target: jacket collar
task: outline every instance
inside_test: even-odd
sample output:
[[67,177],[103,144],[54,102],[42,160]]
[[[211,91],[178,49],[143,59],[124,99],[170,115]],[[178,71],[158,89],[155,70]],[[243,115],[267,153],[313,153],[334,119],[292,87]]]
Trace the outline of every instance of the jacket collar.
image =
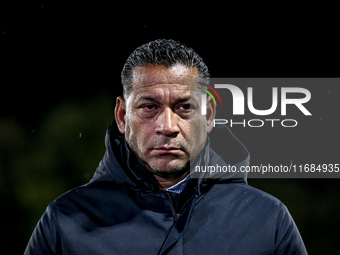
[[[106,151],[91,181],[91,182],[102,181],[112,182],[121,185],[128,186],[133,189],[148,192],[152,192],[159,190],[157,184],[156,180],[152,174],[140,163],[125,141],[124,137],[119,131],[114,121],[108,128],[105,139]],[[244,146],[231,132],[226,126],[222,128],[215,128],[213,133],[208,140],[198,159],[197,163],[201,165],[220,163],[218,164],[230,164],[240,166],[249,164],[249,153]],[[204,183],[216,183],[228,181],[238,181],[246,182],[246,174],[240,175],[216,175],[212,176],[202,175],[197,178],[199,186]],[[219,145],[216,153],[211,147],[215,144]],[[220,144],[228,144],[228,149],[221,148]],[[218,151],[222,156],[225,155],[228,157],[223,158],[218,155]],[[230,155],[231,151],[234,154],[242,154],[240,155]]]

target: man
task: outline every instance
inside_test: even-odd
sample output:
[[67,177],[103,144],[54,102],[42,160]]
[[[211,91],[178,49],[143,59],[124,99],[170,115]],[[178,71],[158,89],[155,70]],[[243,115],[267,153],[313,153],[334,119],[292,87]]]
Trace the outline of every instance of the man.
[[[50,204],[37,225],[24,254],[189,254],[307,254],[298,230],[285,206],[275,198],[246,184],[246,176],[242,173],[230,176],[201,176],[193,179],[192,166],[215,165],[233,165],[239,168],[248,164],[249,154],[242,144],[236,139],[226,127],[216,129],[213,125],[216,109],[211,100],[207,100],[206,116],[201,114],[199,95],[201,91],[191,84],[192,79],[209,77],[208,69],[201,58],[190,48],[172,40],[157,40],[141,46],[134,51],[127,60],[122,71],[122,82],[125,96],[117,98],[115,113],[116,124],[110,126],[106,135],[106,152],[92,180],[86,185],[74,189],[63,195]],[[228,159],[222,157],[226,153],[212,150],[217,142],[228,144]],[[209,132],[218,134],[219,140],[209,139]]]

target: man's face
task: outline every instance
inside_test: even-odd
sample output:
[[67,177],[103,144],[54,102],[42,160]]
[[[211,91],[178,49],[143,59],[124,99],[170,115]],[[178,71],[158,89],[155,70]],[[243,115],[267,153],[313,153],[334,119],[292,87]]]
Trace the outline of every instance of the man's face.
[[[195,159],[204,147],[207,134],[206,118],[200,114],[201,109],[199,103],[200,94],[190,89],[190,79],[199,77],[198,69],[179,65],[168,68],[161,66],[150,65],[135,68],[133,72],[133,88],[126,101],[122,103],[121,107],[125,109],[124,123],[120,126],[117,120],[120,131],[125,134],[126,141],[135,153],[142,164],[150,171],[156,174],[162,175],[179,173],[190,163],[190,159]],[[190,141],[190,136],[196,137]]]

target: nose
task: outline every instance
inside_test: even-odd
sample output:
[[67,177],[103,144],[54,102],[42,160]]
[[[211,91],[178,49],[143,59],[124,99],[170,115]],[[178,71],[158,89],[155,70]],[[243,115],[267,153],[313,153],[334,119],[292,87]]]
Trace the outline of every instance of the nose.
[[178,117],[170,108],[166,108],[159,116],[156,121],[156,127],[155,132],[159,134],[162,134],[166,136],[171,137],[177,136],[180,130],[178,124]]

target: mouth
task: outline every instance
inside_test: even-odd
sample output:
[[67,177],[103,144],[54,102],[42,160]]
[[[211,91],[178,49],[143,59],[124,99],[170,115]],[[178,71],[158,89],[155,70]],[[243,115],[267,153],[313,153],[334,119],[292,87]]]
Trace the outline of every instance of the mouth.
[[170,147],[164,146],[160,147],[157,147],[152,150],[156,151],[159,154],[177,154],[183,151],[179,148],[175,147],[168,146]]

